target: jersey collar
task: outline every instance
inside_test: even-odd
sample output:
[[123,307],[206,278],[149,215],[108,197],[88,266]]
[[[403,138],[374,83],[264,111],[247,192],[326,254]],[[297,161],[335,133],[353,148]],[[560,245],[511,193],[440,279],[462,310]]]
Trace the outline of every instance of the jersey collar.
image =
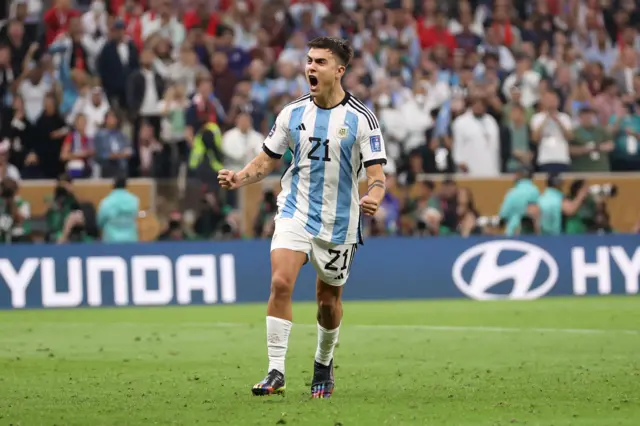
[[345,91],[345,95],[341,102],[330,108],[324,108],[316,104],[314,100],[313,96],[310,96],[310,102],[313,102],[316,107],[320,109],[326,110],[330,110],[335,108],[339,106],[343,106],[347,105],[348,102],[351,97],[351,95],[349,92]]

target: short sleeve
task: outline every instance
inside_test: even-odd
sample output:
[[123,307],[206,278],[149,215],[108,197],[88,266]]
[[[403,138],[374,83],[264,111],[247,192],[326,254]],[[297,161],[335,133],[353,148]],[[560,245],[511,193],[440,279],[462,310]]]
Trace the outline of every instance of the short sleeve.
[[560,119],[562,124],[565,128],[570,130],[574,128],[574,126],[570,116],[567,114],[562,113],[560,117],[562,117]]
[[538,113],[533,116],[529,124],[531,129],[535,131],[542,123],[542,122],[544,119],[543,115],[542,115]]
[[365,124],[360,132],[359,144],[363,162],[365,168],[376,164],[385,165],[387,162],[384,140],[379,127],[372,130],[367,126]]
[[287,118],[289,114],[288,110],[283,110],[278,115],[274,124],[266,138],[263,145],[263,151],[270,157],[276,159],[280,159],[286,151],[289,145],[289,131],[287,123]]

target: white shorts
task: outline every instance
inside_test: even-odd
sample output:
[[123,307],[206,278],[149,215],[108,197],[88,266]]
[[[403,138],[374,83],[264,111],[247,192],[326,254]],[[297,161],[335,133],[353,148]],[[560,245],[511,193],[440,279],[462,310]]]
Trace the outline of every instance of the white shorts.
[[320,240],[314,237],[295,219],[287,218],[275,220],[275,229],[271,245],[271,251],[278,249],[286,249],[306,253],[316,271],[319,278],[325,283],[336,286],[343,286],[348,278],[355,253],[357,249],[357,244],[349,244],[339,245]]

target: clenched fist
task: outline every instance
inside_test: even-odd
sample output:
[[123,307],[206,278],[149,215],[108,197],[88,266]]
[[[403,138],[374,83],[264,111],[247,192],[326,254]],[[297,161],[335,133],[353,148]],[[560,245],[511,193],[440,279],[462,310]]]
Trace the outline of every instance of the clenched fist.
[[239,188],[239,184],[236,172],[229,170],[224,169],[219,171],[218,176],[218,180],[221,187],[225,189],[231,190]]
[[377,211],[379,207],[379,203],[372,197],[366,194],[360,201],[360,205],[365,215],[369,216],[373,216]]

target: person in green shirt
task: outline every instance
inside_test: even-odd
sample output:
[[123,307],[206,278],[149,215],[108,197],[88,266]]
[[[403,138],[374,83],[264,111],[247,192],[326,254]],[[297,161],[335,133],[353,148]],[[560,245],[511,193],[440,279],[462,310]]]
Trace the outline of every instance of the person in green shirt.
[[521,101],[521,96],[522,90],[520,85],[515,85],[510,89],[511,100],[503,106],[502,113],[502,124],[507,127],[513,123],[514,119],[513,115],[513,111],[516,107],[522,112],[525,123],[529,122],[535,113],[534,108],[530,107],[526,107],[522,106]]
[[610,172],[609,153],[613,151],[615,146],[609,134],[605,128],[597,124],[597,118],[595,113],[590,107],[586,107],[580,110],[579,116],[580,124],[573,132],[573,138],[570,143],[570,153],[572,160],[571,171],[576,172]]
[[72,178],[66,174],[63,174],[58,177],[58,181],[52,198],[50,201],[50,206],[46,213],[47,232],[49,241],[54,242],[58,240],[62,233],[68,216],[73,211],[81,209],[79,204],[72,191]]
[[622,114],[613,115],[610,119],[608,128],[614,138],[615,148],[611,155],[611,167],[612,171],[640,171],[640,102],[638,100],[632,112],[630,108]]
[[563,215],[569,217],[574,216],[588,195],[588,188],[585,184],[577,190],[576,196],[572,199],[565,198],[561,190],[562,182],[561,178],[559,174],[551,174],[547,181],[547,187],[538,200],[538,204],[540,212],[540,230],[543,235],[560,235],[563,230]]
[[567,197],[568,200],[573,200],[577,198],[579,193],[586,188],[587,190],[587,194],[573,214],[565,214],[564,221],[564,233],[574,235],[588,233],[593,226],[596,214],[596,203],[593,197],[588,192],[588,187],[586,183],[583,179],[578,179],[571,184],[568,196]]
[[525,108],[517,103],[511,107],[510,120],[506,125],[506,129],[510,137],[511,152],[506,164],[507,172],[513,173],[518,171],[523,166],[530,167],[534,156],[533,155],[530,144],[530,132],[527,124],[530,118],[526,116]]
[[540,193],[538,188],[531,179],[534,172],[530,168],[521,166],[516,173],[516,178],[514,186],[507,192],[500,209],[499,216],[506,221],[506,226],[505,231],[506,235],[514,235],[520,226],[521,221],[527,210],[528,204],[537,202]]

